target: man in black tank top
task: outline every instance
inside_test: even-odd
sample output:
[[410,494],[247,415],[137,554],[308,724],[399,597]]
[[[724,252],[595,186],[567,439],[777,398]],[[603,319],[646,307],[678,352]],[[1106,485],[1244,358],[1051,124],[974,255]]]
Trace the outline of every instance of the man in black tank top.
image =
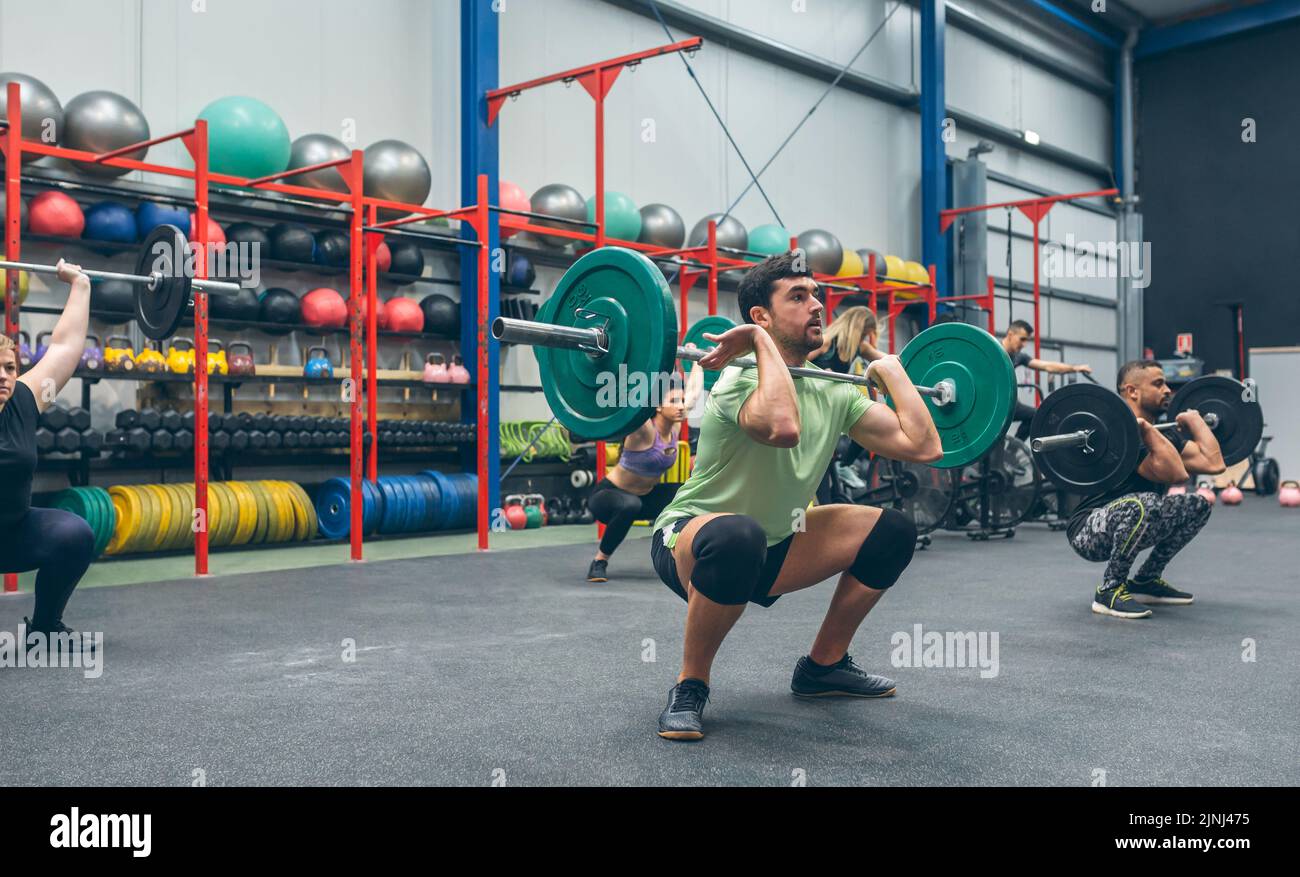
[[67,511],[31,507],[32,480],[37,461],[35,438],[40,412],[51,404],[77,368],[84,348],[89,309],[89,281],[78,266],[60,262],[58,277],[71,285],[67,304],[54,329],[45,356],[27,372],[19,377],[17,351],[12,338],[0,334],[0,574],[37,570],[33,616],[24,619],[29,633],[73,633],[62,622],[62,613],[72,593],[93,558],[94,534],[85,520]]

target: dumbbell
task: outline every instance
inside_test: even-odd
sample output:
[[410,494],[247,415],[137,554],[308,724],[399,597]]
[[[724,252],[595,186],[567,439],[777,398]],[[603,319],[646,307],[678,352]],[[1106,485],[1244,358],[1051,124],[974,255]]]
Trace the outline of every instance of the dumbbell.
[[151,408],[145,408],[140,411],[136,424],[151,432],[161,427],[161,413],[155,409]]
[[90,428],[79,432],[80,440],[79,449],[83,451],[98,452],[104,447],[104,434]]
[[160,421],[161,423],[161,428],[173,433],[183,428],[183,417],[180,412],[173,410],[168,410],[161,413]]
[[174,432],[174,446],[176,450],[183,451],[192,451],[194,446],[194,434],[189,430],[183,428]]
[[272,428],[272,417],[266,413],[258,413],[253,415],[253,428],[264,433],[270,432]]
[[313,447],[312,442],[312,432],[308,429],[303,429],[298,432],[299,447],[304,448],[304,449]]
[[285,449],[295,449],[299,447],[299,432],[292,430],[287,430],[281,434],[282,436],[282,444]]
[[68,426],[69,420],[68,410],[55,403],[41,413],[38,421],[40,425],[54,433]]
[[167,451],[173,450],[175,441],[173,433],[172,432],[159,428],[152,432],[150,439],[150,449],[156,452]]
[[81,432],[70,427],[64,427],[55,434],[54,441],[54,449],[60,452],[69,453],[77,451],[80,447],[81,441]]
[[326,443],[326,436],[324,431],[318,428],[314,428],[308,432],[309,442],[309,447],[316,448],[324,447]]
[[53,450],[55,443],[55,435],[52,431],[45,427],[38,427],[35,434],[35,439],[36,449],[39,454],[49,453]]
[[89,412],[79,407],[74,407],[68,410],[69,421],[68,425],[79,432],[89,429],[91,425],[91,417]]
[[115,419],[115,426],[119,429],[124,430],[129,429],[138,425],[139,412],[133,409],[129,409],[118,412]]
[[267,433],[255,428],[248,432],[248,447],[255,450],[260,450],[265,448],[267,444]]
[[265,446],[267,450],[279,450],[283,445],[283,437],[282,433],[274,431],[267,431],[265,435],[266,442]]
[[241,428],[229,433],[230,437],[230,450],[237,452],[241,452],[247,450],[249,446],[249,431]]
[[231,434],[223,430],[210,433],[209,438],[209,447],[210,451],[224,451],[230,448],[231,440]]

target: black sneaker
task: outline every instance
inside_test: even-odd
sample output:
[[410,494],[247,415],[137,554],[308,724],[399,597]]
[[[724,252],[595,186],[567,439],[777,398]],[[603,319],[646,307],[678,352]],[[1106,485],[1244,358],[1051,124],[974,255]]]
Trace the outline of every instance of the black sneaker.
[[587,576],[587,581],[592,582],[608,582],[607,569],[607,560],[596,559],[591,562]]
[[671,740],[699,740],[704,736],[702,728],[702,713],[709,696],[709,687],[699,679],[689,678],[679,683],[671,689],[668,704],[660,715],[658,722],[658,735]]
[[29,617],[24,616],[23,622],[27,629],[28,636],[34,633],[43,633],[47,638],[47,644],[50,637],[66,634],[70,637],[72,642],[86,650],[94,651],[94,640],[88,636],[84,637],[76,631],[68,627],[60,621],[51,626],[35,626]]
[[895,694],[896,686],[894,681],[884,677],[867,673],[854,662],[847,653],[840,661],[827,670],[818,670],[808,655],[801,657],[796,665],[791,683],[791,689],[794,694],[804,697],[845,696],[868,697],[887,697]]
[[1147,617],[1152,614],[1151,610],[1143,607],[1128,592],[1126,582],[1119,585],[1100,589],[1095,592],[1092,609],[1094,613],[1127,619],[1135,619]]
[[1142,581],[1131,578],[1127,583],[1127,590],[1138,603],[1149,604],[1190,605],[1195,601],[1191,593],[1181,591],[1171,586],[1161,578],[1148,581]]

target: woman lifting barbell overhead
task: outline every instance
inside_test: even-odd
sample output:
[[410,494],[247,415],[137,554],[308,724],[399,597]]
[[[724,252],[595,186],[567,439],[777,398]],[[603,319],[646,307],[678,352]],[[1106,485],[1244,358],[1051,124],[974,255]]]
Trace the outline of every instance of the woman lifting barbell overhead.
[[[1172,395],[1161,366],[1153,360],[1130,361],[1120,369],[1117,380],[1118,393],[1137,419],[1142,444],[1136,469],[1118,486],[1085,498],[1073,512],[1066,532],[1074,551],[1087,560],[1106,563],[1102,584],[1093,595],[1092,612],[1132,620],[1153,614],[1145,604],[1191,605],[1194,595],[1169,585],[1162,577],[1168,562],[1198,534],[1210,516],[1211,505],[1196,494],[1167,495],[1169,485],[1184,483],[1190,475],[1222,473],[1226,467],[1215,433],[1196,410],[1181,411],[1176,417],[1177,429],[1162,430],[1153,425],[1169,408]],[[1148,547],[1152,550],[1134,577],[1128,575],[1138,553]]]
[[740,356],[754,354],[756,368],[727,367],[715,384],[705,408],[692,475],[653,524],[652,561],[663,582],[687,603],[683,665],[659,719],[658,734],[666,739],[691,740],[703,737],[702,718],[714,655],[749,602],[769,607],[781,596],[839,576],[825,619],[808,654],[797,661],[791,685],[797,695],[880,697],[895,693],[894,681],[862,671],[847,653],[850,640],[870,610],[910,563],[915,544],[915,525],[900,512],[853,505],[807,507],[843,432],[867,448],[900,460],[935,462],[943,456],[941,440],[926,404],[896,356],[887,356],[871,364],[869,374],[887,388],[894,407],[874,403],[854,386],[791,375],[823,343],[822,314],[815,280],[796,270],[793,253],[770,257],[747,272],[737,295],[745,324],[708,338],[718,344],[699,364],[715,370]]
[[0,573],[14,573],[38,570],[35,583],[35,607],[31,617],[24,619],[30,633],[73,634],[62,622],[62,614],[71,595],[93,558],[94,533],[84,519],[64,510],[31,507],[32,480],[37,463],[35,438],[40,412],[51,404],[78,367],[84,347],[89,315],[90,282],[79,266],[60,261],[56,275],[71,286],[66,305],[56,325],[44,357],[19,377],[17,351],[10,337],[0,335],[0,566]]
[[608,582],[607,563],[626,536],[635,521],[645,518],[653,520],[675,496],[680,484],[660,482],[661,476],[676,464],[678,438],[689,413],[693,411],[704,387],[705,368],[693,368],[684,386],[678,374],[674,373],[667,384],[661,404],[656,407],[654,415],[622,440],[619,462],[593,487],[588,500],[588,506],[596,519],[606,525],[596,555],[589,567],[586,579],[591,582]]

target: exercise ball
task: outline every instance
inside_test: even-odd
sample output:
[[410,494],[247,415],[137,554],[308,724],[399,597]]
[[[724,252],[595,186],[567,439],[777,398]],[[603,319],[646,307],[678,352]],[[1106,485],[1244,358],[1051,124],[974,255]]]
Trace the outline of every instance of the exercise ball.
[[[529,200],[521,188],[515,184],[504,180],[499,180],[498,193],[499,206],[506,210],[527,212],[531,210]],[[503,223],[500,230],[500,239],[504,240],[517,234],[517,230],[505,228]],[[511,218],[519,220],[530,221],[527,217],[512,216]],[[502,215],[498,218],[503,222],[508,216]]]
[[73,198],[59,191],[46,191],[34,197],[31,202],[29,210],[29,230],[34,234],[81,237],[85,226],[85,217],[80,206]]
[[[270,238],[264,229],[251,223],[240,222],[229,225],[225,230],[226,242],[249,247],[256,245],[260,251],[259,255],[264,257],[269,255],[271,245]],[[247,252],[251,255],[254,251],[250,248]]]
[[260,302],[257,293],[251,288],[243,287],[235,295],[210,295],[208,299],[209,303],[209,313],[212,318],[235,321],[254,322],[259,321]]
[[904,265],[905,276],[914,284],[924,285],[928,285],[930,281],[928,270],[921,263],[914,261],[906,261]]
[[384,307],[384,318],[387,331],[410,333],[418,333],[425,331],[424,324],[424,312],[419,303],[410,298],[399,296],[388,300]]
[[271,107],[258,99],[242,96],[231,96],[216,99],[201,110],[197,117],[208,122],[209,167],[212,172],[250,178],[256,178],[281,172],[287,168],[291,150],[289,132],[283,121]]
[[886,281],[885,285],[896,287],[906,285],[907,274],[904,260],[899,257],[892,255],[885,255],[886,274],[890,279]]
[[307,263],[314,261],[315,247],[315,239],[309,229],[302,225],[294,223],[279,223],[272,227],[269,233],[271,258],[281,261]]
[[748,242],[748,250],[761,256],[745,257],[750,261],[757,262],[766,257],[784,253],[790,251],[790,241],[793,235],[788,229],[778,224],[765,224],[757,227],[750,232]]
[[[364,156],[364,192],[366,196],[413,205],[423,205],[430,192],[432,180],[430,168],[422,155],[413,147],[399,140],[384,140],[375,143],[366,148]],[[382,222],[408,215],[404,211],[382,208],[378,212]]]
[[810,269],[816,273],[833,275],[839,270],[843,257],[843,249],[839,240],[830,232],[820,229],[810,229],[798,235],[797,246],[805,251]]
[[[536,191],[530,199],[531,212],[581,222],[587,219],[586,203],[581,194],[573,187],[563,184],[549,184]],[[549,235],[538,235],[541,244],[554,248],[564,248],[574,239]],[[581,226],[547,220],[535,219],[534,224],[547,227],[558,228],[579,232],[589,230]]]
[[343,267],[349,265],[349,235],[337,230],[323,230],[316,233],[315,238],[315,259],[318,264],[334,267]]
[[[633,200],[625,194],[606,190],[605,195],[605,232],[607,237],[625,241],[636,241],[641,231],[641,216]],[[596,217],[596,202],[594,197],[586,201],[586,219],[594,225]]]
[[263,331],[273,335],[282,335],[292,331],[295,325],[301,323],[301,309],[298,297],[289,290],[282,288],[268,288],[259,296],[259,322],[274,324],[281,324],[284,328],[259,327]]
[[[25,271],[18,271],[17,289],[18,301],[20,305],[25,302],[30,290],[30,274]],[[8,276],[7,269],[0,269],[0,311],[3,311],[7,301],[7,288]]]
[[[20,230],[26,231],[28,227],[29,210],[27,201],[20,198]],[[7,199],[0,194],[0,226],[6,222],[6,205]],[[4,162],[0,162],[1,168]]]
[[[348,158],[351,152],[340,140],[325,134],[316,133],[300,136],[292,142],[287,167],[290,170]],[[340,166],[293,175],[280,181],[286,184],[320,190],[347,193],[348,187],[340,171],[347,166]]]
[[[206,232],[206,240],[210,253],[214,247],[220,249],[225,247],[226,237],[224,229],[209,215],[207,219]],[[188,239],[192,241],[196,238],[198,229],[197,220],[197,213],[190,213],[188,223],[185,227]]]
[[[17,82],[20,86],[20,99],[22,114],[22,139],[54,143],[61,137],[64,123],[64,111],[57,97],[43,82],[26,74],[8,72],[0,74],[0,118],[7,119],[7,82]],[[39,160],[42,156],[24,153],[23,164]],[[0,158],[0,167],[4,159]]]
[[671,207],[660,203],[653,203],[640,208],[641,230],[637,238],[639,242],[670,249],[677,249],[682,247],[685,240],[686,232],[684,221],[680,214]]
[[447,296],[435,293],[427,296],[419,303],[423,318],[424,332],[452,335],[459,335],[460,329],[460,307],[458,303]]
[[388,272],[391,270],[392,258],[391,250],[386,242],[380,242],[375,250],[376,260],[376,267],[379,272]]
[[102,202],[92,206],[85,211],[85,225],[82,237],[91,240],[128,243],[136,242],[136,218],[134,212],[126,205],[116,202]]
[[702,246],[706,244],[708,236],[707,227],[710,221],[717,222],[716,243],[719,248],[742,250],[748,249],[748,231],[734,216],[724,216],[720,213],[710,214],[698,221],[687,238],[687,246]]
[[154,202],[144,201],[136,209],[136,231],[138,240],[145,240],[158,225],[169,224],[181,229],[183,233],[188,233],[190,224],[188,211],[180,207],[174,207]]
[[[135,286],[127,281],[112,279],[103,280],[91,279],[91,308],[96,311],[96,318],[113,325],[134,319]],[[115,315],[121,315],[121,319],[111,319],[98,312],[109,312]]]
[[[106,90],[84,92],[70,100],[64,109],[64,121],[59,138],[60,146],[93,153],[108,152],[150,139],[150,128],[141,110],[131,101],[122,95]],[[70,160],[68,164],[75,172],[95,177],[108,178],[119,177],[129,172],[128,168]],[[121,157],[143,161],[149,148],[145,145]]]
[[391,258],[390,273],[418,277],[423,274],[424,266],[424,259],[422,251],[416,244],[409,242],[397,242],[390,246]]
[[841,277],[856,277],[864,275],[866,270],[863,264],[861,257],[856,251],[845,248],[843,251],[842,261],[835,275]]
[[311,290],[302,297],[301,302],[302,322],[309,326],[324,328],[342,328],[347,324],[348,310],[346,302],[341,294],[332,288],[322,287]]
[[507,262],[504,282],[510,286],[530,289],[536,278],[536,271],[530,260],[521,252],[510,252],[507,257]]
[[876,279],[882,279],[886,276],[887,270],[885,256],[869,248],[859,248],[856,251],[862,261],[864,274],[869,270],[870,258],[874,254],[876,258]]

